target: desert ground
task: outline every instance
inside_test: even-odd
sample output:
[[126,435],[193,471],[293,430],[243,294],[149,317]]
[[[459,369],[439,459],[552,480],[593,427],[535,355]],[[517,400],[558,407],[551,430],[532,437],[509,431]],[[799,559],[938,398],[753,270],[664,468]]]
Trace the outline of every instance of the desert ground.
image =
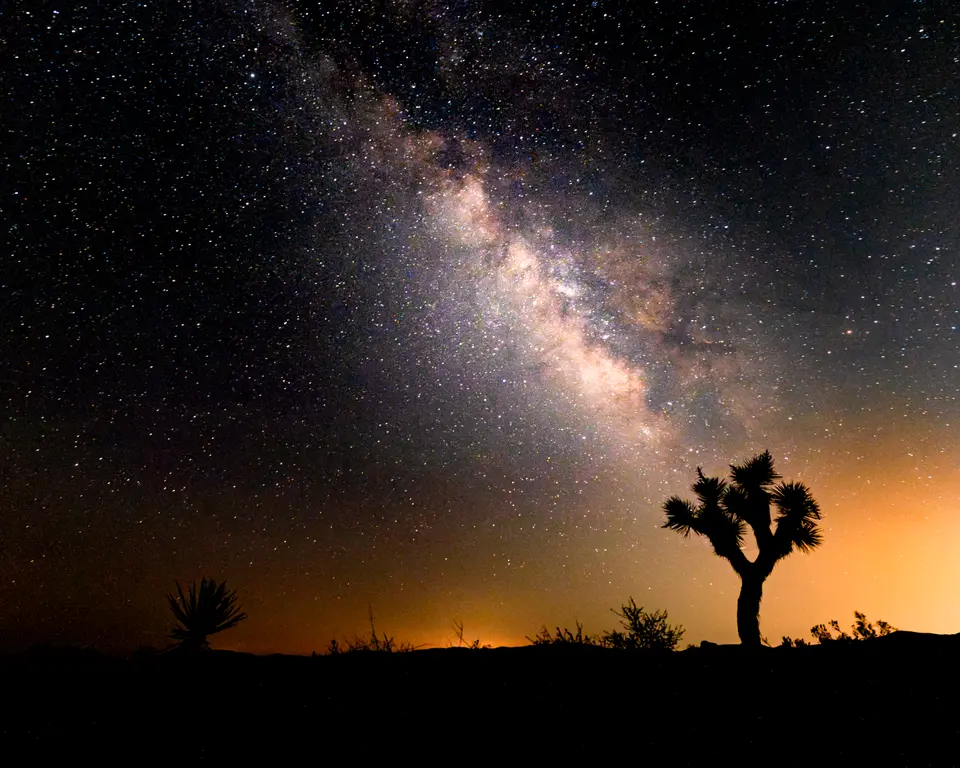
[[698,647],[671,653],[624,652],[598,647],[558,646],[485,649],[448,648],[396,653],[350,653],[337,656],[258,656],[212,651],[191,659],[165,654],[110,659],[90,651],[39,649],[2,659],[6,712],[1,722],[7,752],[39,759],[96,757],[104,764],[223,763],[228,760],[360,764],[376,759],[416,760],[417,764],[471,765],[552,760],[623,760],[691,765],[714,761],[775,765],[854,765],[867,761],[890,765],[956,765],[960,740],[956,688],[960,637],[898,632],[875,640],[791,648]]

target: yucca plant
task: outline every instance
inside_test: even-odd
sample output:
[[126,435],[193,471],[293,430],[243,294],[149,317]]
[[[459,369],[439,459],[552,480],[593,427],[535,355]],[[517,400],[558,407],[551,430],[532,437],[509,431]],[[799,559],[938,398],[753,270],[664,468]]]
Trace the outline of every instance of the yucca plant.
[[226,590],[226,581],[217,584],[216,580],[203,578],[198,591],[195,583],[189,587],[186,597],[180,585],[176,581],[177,595],[168,594],[167,598],[171,609],[179,625],[172,630],[171,637],[177,642],[176,648],[185,652],[196,652],[209,650],[208,636],[232,628],[248,617],[236,604],[236,592]]
[[[687,536],[692,532],[708,538],[717,556],[726,558],[742,581],[737,608],[737,626],[741,644],[760,645],[759,611],[763,584],[777,562],[787,556],[796,548],[803,552],[810,552],[822,544],[822,534],[818,526],[820,511],[808,488],[800,482],[773,483],[782,477],[775,472],[771,453],[764,452],[742,465],[731,465],[731,484],[718,478],[706,477],[699,468],[693,490],[699,502],[696,506],[676,496],[669,498],[664,505],[666,520],[663,526]],[[742,549],[747,526],[753,531],[759,553],[754,561],[749,561]],[[778,510],[775,518],[771,516],[771,504]]]

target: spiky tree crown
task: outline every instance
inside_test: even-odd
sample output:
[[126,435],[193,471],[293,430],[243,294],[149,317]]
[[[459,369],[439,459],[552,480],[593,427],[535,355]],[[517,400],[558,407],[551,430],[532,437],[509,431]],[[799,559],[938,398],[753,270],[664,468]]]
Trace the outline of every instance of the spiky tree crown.
[[[742,465],[731,465],[731,484],[718,478],[706,477],[698,467],[698,478],[692,488],[699,502],[696,506],[676,495],[663,504],[667,519],[663,526],[687,536],[692,532],[707,537],[717,555],[733,560],[739,557],[747,525],[752,528],[761,551],[772,563],[790,554],[794,547],[806,553],[822,544],[822,535],[816,521],[821,520],[819,507],[806,486],[800,482],[774,483],[781,478],[775,471],[771,454],[767,451]],[[771,520],[770,505],[776,507],[777,515]],[[772,532],[770,527],[773,522],[776,527]]]

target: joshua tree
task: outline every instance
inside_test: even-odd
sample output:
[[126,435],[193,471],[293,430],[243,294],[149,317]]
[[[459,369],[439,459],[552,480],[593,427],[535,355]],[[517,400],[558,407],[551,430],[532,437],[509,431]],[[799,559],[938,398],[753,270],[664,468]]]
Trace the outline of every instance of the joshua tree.
[[[698,480],[692,487],[699,501],[698,507],[674,495],[664,503],[666,521],[663,526],[680,532],[686,537],[691,532],[707,537],[717,555],[728,560],[742,581],[737,607],[737,626],[741,644],[760,645],[759,612],[763,584],[777,562],[791,553],[795,547],[806,553],[822,544],[822,535],[817,525],[821,513],[808,488],[800,482],[773,483],[781,477],[775,472],[771,455],[768,450],[740,466],[731,465],[731,483],[704,476],[701,469],[697,469]],[[741,549],[747,525],[752,529],[759,551],[755,561],[749,561]],[[776,519],[771,518],[771,501],[777,510]]]
[[236,604],[236,592],[227,592],[225,581],[218,584],[215,580],[203,578],[198,591],[195,583],[191,585],[186,598],[180,586],[176,581],[177,595],[168,594],[167,598],[171,609],[180,626],[175,627],[170,635],[177,643],[177,648],[186,652],[204,651],[209,649],[208,636],[232,628],[247,617]]

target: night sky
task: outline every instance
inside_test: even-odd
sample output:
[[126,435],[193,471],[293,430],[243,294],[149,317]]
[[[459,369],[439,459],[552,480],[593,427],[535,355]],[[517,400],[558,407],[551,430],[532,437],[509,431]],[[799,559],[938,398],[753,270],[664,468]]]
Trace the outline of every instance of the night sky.
[[627,596],[687,627],[685,641],[736,642],[737,575],[708,545],[662,529],[664,499],[688,492],[698,465],[712,475],[769,448],[783,477],[807,483],[823,510],[824,547],[781,561],[766,584],[760,629],[772,643],[834,617],[849,625],[855,608],[909,630],[960,631],[960,6],[946,1],[560,2],[113,2],[0,4],[0,403],[0,649],[42,642],[116,649],[163,645],[173,622],[163,596],[181,582],[225,577],[250,619],[214,640],[215,648],[306,653],[366,631],[370,607],[380,630],[413,644],[450,645],[455,620],[486,644],[521,644],[543,624],[608,629]]

